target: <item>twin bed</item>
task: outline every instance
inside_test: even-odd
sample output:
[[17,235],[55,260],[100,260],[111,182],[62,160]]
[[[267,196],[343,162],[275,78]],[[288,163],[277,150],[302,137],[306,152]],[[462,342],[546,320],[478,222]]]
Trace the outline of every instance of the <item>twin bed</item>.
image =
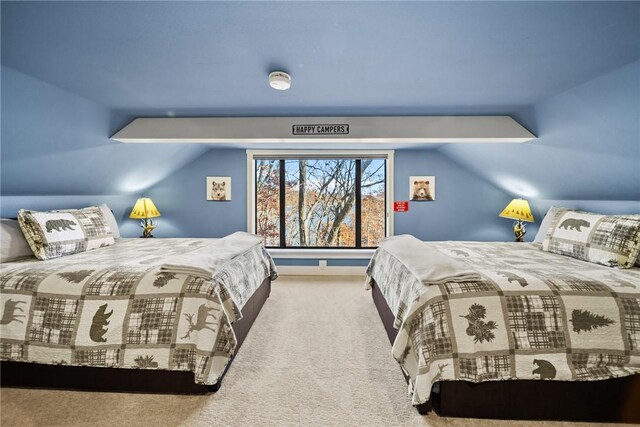
[[59,386],[85,389],[182,392],[189,393],[217,390],[225,372],[270,292],[270,282],[277,277],[274,264],[257,237],[244,233],[237,233],[221,239],[119,239],[111,246],[44,261],[29,259],[2,264],[0,276],[0,304],[2,308],[0,352],[3,385]]
[[[412,402],[422,414],[432,410],[446,416],[521,419],[554,419],[604,421],[640,421],[640,357],[640,268],[615,268],[543,250],[539,243],[422,242],[410,236],[399,236],[383,241],[367,268],[368,285],[392,345],[393,356],[400,364],[409,384]],[[442,257],[453,279],[426,283],[423,276],[443,269]],[[612,264],[615,257],[605,258],[600,249],[596,256]],[[636,249],[639,242],[636,227],[632,239]],[[614,238],[620,239],[620,229],[616,229]],[[473,272],[479,273],[477,278],[467,277]],[[581,257],[586,253],[575,250]]]

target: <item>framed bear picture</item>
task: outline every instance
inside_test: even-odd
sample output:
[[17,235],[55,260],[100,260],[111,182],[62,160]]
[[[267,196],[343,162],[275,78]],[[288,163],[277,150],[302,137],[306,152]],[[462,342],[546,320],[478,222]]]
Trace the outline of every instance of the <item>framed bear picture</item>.
[[435,201],[436,197],[435,176],[410,176],[410,201]]
[[212,201],[231,201],[231,177],[214,177],[208,176],[206,179],[206,194],[207,200]]

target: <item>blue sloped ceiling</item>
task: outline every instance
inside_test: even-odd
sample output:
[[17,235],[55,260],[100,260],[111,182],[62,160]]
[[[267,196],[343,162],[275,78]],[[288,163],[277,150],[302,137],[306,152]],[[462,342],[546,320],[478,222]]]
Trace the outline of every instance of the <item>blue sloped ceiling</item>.
[[1,151],[0,172],[1,213],[3,217],[15,217],[18,208],[48,209],[70,207],[99,203],[109,197],[119,216],[124,216],[125,211],[139,193],[174,172],[208,148],[196,145],[126,145],[109,140],[110,135],[133,118],[122,115],[113,116],[108,108],[3,66],[1,79],[2,85]]
[[640,60],[619,69],[546,99],[513,115],[539,138],[529,144],[507,145],[487,144],[477,145],[465,144],[444,146],[441,151],[452,159],[514,197],[528,198],[543,211],[551,204],[579,206],[584,209],[603,210],[604,200],[609,205],[617,204],[621,210],[640,212]]

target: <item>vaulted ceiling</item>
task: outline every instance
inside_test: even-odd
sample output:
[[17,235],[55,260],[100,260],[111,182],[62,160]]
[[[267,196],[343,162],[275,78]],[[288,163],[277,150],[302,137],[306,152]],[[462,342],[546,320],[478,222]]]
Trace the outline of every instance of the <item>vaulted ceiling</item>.
[[[290,115],[376,115],[513,114],[539,136],[542,145],[580,151],[582,144],[575,135],[547,139],[541,119],[562,106],[567,93],[640,60],[640,2],[196,2],[178,1],[156,2],[2,2],[2,65],[102,106],[113,115],[105,140],[131,117],[210,115],[251,116]],[[601,197],[616,177],[552,191],[555,180],[566,178],[564,172],[549,173],[546,178],[535,175],[550,151],[538,151],[535,164],[516,161],[523,156],[509,148],[495,148],[438,146],[438,150],[506,191],[519,194],[499,177],[523,174],[527,181],[542,179],[536,192],[539,197],[571,197],[579,186],[581,198],[597,185],[596,197]],[[620,161],[623,179],[630,183],[612,196],[618,198],[640,197],[635,182],[640,178],[628,162],[640,157],[637,128],[614,137],[623,140],[612,159],[605,154],[605,166],[609,169]],[[289,72],[294,79],[290,91],[274,91],[267,85],[268,72],[277,69]],[[632,89],[640,86],[636,65],[625,75]],[[598,152],[597,143],[587,142],[588,151]],[[187,156],[176,156],[176,165],[184,165]],[[624,102],[634,111],[638,103],[632,99]],[[582,112],[587,122],[596,109]],[[594,154],[587,163],[598,163],[598,154]],[[631,158],[617,154],[631,149]],[[200,155],[202,148],[197,148],[189,156]]]

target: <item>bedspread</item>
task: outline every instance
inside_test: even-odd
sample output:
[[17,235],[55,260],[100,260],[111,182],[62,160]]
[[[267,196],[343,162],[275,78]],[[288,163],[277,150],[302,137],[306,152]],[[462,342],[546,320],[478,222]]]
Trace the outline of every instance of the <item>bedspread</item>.
[[481,281],[424,286],[392,253],[378,248],[367,269],[368,280],[375,280],[396,318],[395,326],[400,330],[393,346],[393,355],[410,378],[413,404],[428,402],[433,385],[439,381],[458,380],[476,382],[517,379],[562,380],[578,381],[606,379],[640,373],[640,269],[619,270],[541,251],[539,244],[523,243],[436,242],[430,244],[483,275]]
[[240,317],[244,305],[266,277],[277,278],[272,259],[260,244],[254,245],[224,263],[211,280],[184,274],[162,272],[159,267],[172,257],[215,249],[218,239],[159,239],[120,239],[115,245],[97,250],[45,261],[30,260],[0,264],[0,306],[2,313],[0,324],[0,359],[4,360],[85,366],[155,369],[193,371],[198,384],[214,385],[222,374],[236,347],[236,340],[231,324]]

